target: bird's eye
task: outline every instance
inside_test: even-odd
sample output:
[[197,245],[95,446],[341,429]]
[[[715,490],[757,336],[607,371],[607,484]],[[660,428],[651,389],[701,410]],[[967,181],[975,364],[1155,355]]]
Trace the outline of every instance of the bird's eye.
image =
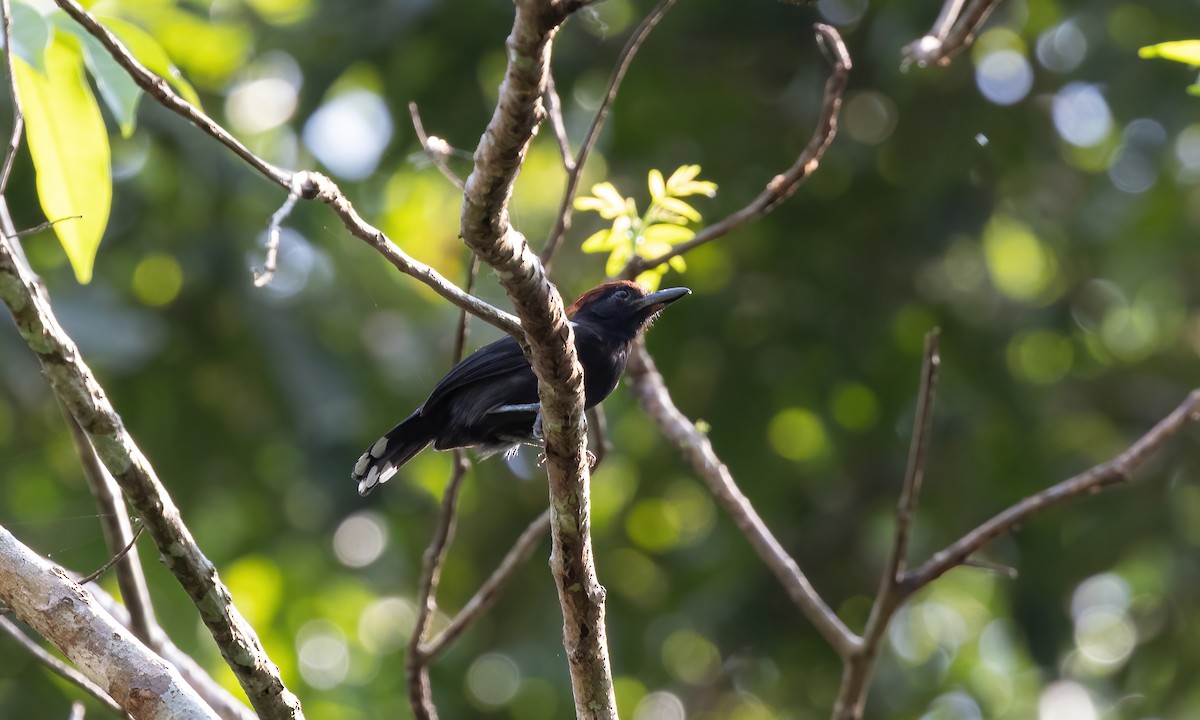
[[613,295],[614,298],[618,300],[627,300],[629,297],[629,291],[625,289],[618,289]]

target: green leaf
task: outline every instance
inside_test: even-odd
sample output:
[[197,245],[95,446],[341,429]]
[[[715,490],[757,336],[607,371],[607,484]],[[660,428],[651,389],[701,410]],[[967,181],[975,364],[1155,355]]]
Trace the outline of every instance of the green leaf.
[[185,79],[177,66],[173,64],[166,51],[156,39],[143,29],[123,19],[112,17],[102,17],[103,22],[121,41],[139,62],[152,72],[164,78],[184,99],[197,108],[201,108],[201,103],[198,95],[192,85]]
[[18,0],[11,5],[11,30],[14,56],[24,61],[39,72],[45,73],[44,56],[52,37],[51,30],[44,17],[33,8]]
[[1186,92],[1190,95],[1195,96],[1200,96],[1200,83],[1196,83],[1186,88]]
[[607,261],[605,271],[607,276],[614,277],[618,275],[623,269],[633,254],[633,250],[629,244],[621,244],[614,248]]
[[1194,66],[1200,66],[1200,39],[1166,42],[1140,48],[1138,52],[1140,58],[1153,58],[1157,57]]
[[611,183],[600,183],[593,186],[592,191],[594,196],[577,197],[574,204],[576,209],[583,210],[593,210],[599,213],[603,218],[611,220],[626,213],[626,203],[624,199]]
[[636,281],[637,282],[651,292],[657,290],[661,283],[661,279],[665,273],[665,268],[663,269],[653,269],[645,271],[637,276]]
[[680,273],[686,272],[687,265],[682,255],[676,256],[669,259],[668,262],[671,268]]
[[648,185],[652,200],[656,201],[665,195],[665,189],[664,180],[661,172],[656,169],[650,169],[648,176]]
[[136,126],[136,109],[143,93],[125,70],[112,57],[98,40],[63,13],[59,12],[51,16],[57,31],[75,38],[81,44],[84,61],[89,72],[95,80],[101,97],[118,124],[123,137],[130,138]]
[[692,239],[695,235],[694,231],[686,227],[668,223],[659,223],[648,226],[642,235],[647,241],[667,243],[672,245]]
[[607,228],[593,234],[586,239],[581,247],[582,251],[586,253],[590,253],[607,252],[613,249],[621,242],[622,238],[611,228]]
[[717,187],[716,183],[708,181],[692,181],[682,184],[677,188],[674,194],[679,197],[694,195],[704,195],[708,197],[713,197],[716,193]]
[[674,195],[678,195],[677,189],[693,180],[699,173],[701,169],[699,165],[684,165],[675,170],[666,182],[667,189]]
[[687,203],[676,198],[670,197],[664,197],[659,202],[660,207],[665,210],[693,222],[699,221],[701,217],[700,213]]
[[80,283],[90,282],[96,253],[107,222],[111,204],[112,186],[108,137],[98,105],[85,79],[80,54],[57,37],[46,51],[46,74],[41,74],[19,58],[13,64],[26,121],[28,144],[36,173],[36,185],[43,212],[52,221],[78,216],[55,224],[54,228]]

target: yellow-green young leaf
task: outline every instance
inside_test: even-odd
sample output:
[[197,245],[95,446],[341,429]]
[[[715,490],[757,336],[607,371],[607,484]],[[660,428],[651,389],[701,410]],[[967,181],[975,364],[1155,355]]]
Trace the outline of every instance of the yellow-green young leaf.
[[594,185],[592,189],[594,197],[603,203],[602,209],[599,209],[601,216],[607,219],[612,219],[624,213],[626,209],[626,204],[625,200],[611,183],[604,182]]
[[709,181],[690,181],[686,183],[683,183],[675,190],[674,195],[680,197],[692,195],[704,195],[708,197],[713,197],[716,193],[717,187],[716,183]]
[[585,240],[581,247],[583,252],[588,253],[606,252],[611,250],[623,239],[609,227],[593,234]]
[[1179,41],[1166,42],[1140,48],[1139,56],[1143,58],[1151,58],[1158,57],[1195,66],[1200,66],[1200,40],[1185,40]]
[[665,210],[694,222],[701,219],[700,213],[687,203],[674,197],[664,197],[659,201],[659,205]]
[[663,269],[653,269],[645,271],[637,276],[636,281],[648,290],[652,292],[658,289],[662,278],[665,273],[665,268]]
[[701,169],[699,165],[684,165],[675,170],[666,182],[667,189],[674,195],[678,195],[677,189],[697,177]]
[[664,196],[665,192],[664,180],[660,171],[656,169],[650,169],[648,176],[648,185],[652,200],[657,200]]
[[201,108],[200,99],[194,88],[183,76],[181,71],[172,62],[164,49],[154,37],[138,26],[119,18],[103,16],[102,21],[146,68],[168,81],[182,97],[197,108]]
[[648,260],[656,258],[670,252],[671,246],[664,242],[658,242],[646,240],[638,247],[638,255]]
[[1200,96],[1200,83],[1196,83],[1186,88],[1186,92],[1190,95],[1195,96]]
[[685,272],[687,265],[682,255],[678,256],[675,256],[669,259],[668,262],[671,268],[680,273]]
[[24,110],[29,149],[36,172],[36,186],[43,211],[49,221],[57,221],[54,227],[80,283],[89,283],[97,249],[106,226],[111,204],[112,188],[108,137],[98,105],[84,77],[81,54],[56,38],[46,52],[46,74],[41,74],[18,58],[14,64],[18,88]]
[[607,261],[605,271],[607,276],[614,277],[620,273],[633,254],[633,251],[629,244],[621,244],[614,248]]
[[648,226],[642,235],[647,241],[668,243],[673,245],[692,239],[695,235],[694,231],[686,227],[668,223],[659,223]]

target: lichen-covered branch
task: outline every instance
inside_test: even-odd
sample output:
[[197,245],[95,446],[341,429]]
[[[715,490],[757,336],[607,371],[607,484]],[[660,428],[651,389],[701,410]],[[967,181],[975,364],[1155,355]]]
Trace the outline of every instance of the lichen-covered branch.
[[217,716],[168,663],[141,644],[130,632],[97,606],[86,592],[61,570],[22,544],[4,528],[0,526],[0,598],[18,617],[65,654],[83,675],[137,720],[219,720]]
[[165,488],[125,427],[72,340],[60,326],[46,298],[38,292],[34,274],[15,256],[9,239],[0,237],[0,300],[7,306],[23,339],[37,357],[53,391],[88,436],[98,456],[145,523],[160,552],[163,561],[198,608],[201,617],[257,712],[264,718],[303,718],[298,699],[284,686],[277,667],[270,661],[253,629],[239,613],[215,569],[196,544]]

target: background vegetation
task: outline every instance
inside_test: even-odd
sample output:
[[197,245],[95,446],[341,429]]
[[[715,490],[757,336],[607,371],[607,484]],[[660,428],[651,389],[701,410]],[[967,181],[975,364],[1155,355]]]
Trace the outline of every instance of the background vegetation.
[[[827,70],[808,29],[820,18],[842,28],[855,63],[840,132],[816,176],[774,214],[688,256],[688,272],[663,278],[694,290],[650,331],[649,343],[683,412],[706,421],[715,447],[776,533],[845,620],[861,627],[888,546],[926,329],[942,326],[943,373],[929,469],[912,550],[921,559],[1009,503],[1115,453],[1199,385],[1200,104],[1183,91],[1195,75],[1182,66],[1137,58],[1142,45],[1200,35],[1194,3],[1004,3],[972,49],[948,68],[900,71],[899,49],[925,32],[938,8],[907,3],[824,0],[816,6],[690,0],[669,13],[636,59],[582,185],[608,180],[645,208],[647,171],[697,163],[718,194],[688,199],[709,219],[739,208],[793,159],[811,132]],[[24,242],[67,326],[311,718],[406,717],[402,660],[417,573],[450,459],[430,452],[366,501],[356,496],[348,471],[364,447],[419,403],[448,366],[457,311],[350,238],[325,208],[301,206],[287,223],[277,279],[265,290],[251,286],[267,219],[283,195],[175,117],[144,101],[135,135],[113,133],[114,207],[90,285],[80,286],[50,233]],[[871,718],[1183,718],[1200,705],[1200,503],[1195,432],[1189,432],[1133,484],[1049,513],[988,550],[987,559],[1019,569],[1015,581],[978,568],[959,568],[924,592],[896,619],[867,711]],[[417,101],[428,130],[458,147],[473,147],[493,107],[512,10],[503,0],[128,2],[97,7],[141,26],[161,42],[216,117],[279,165],[326,170],[407,251],[455,279],[466,273],[457,190],[422,160],[405,104]],[[817,718],[829,712],[840,664],[629,397],[619,390],[606,404],[614,448],[594,478],[594,532],[622,716],[638,718]],[[106,559],[98,522],[58,409],[23,341],[0,322],[0,524],[65,566],[86,572]],[[557,602],[544,563],[548,542],[492,611],[433,668],[434,694],[445,717],[565,718],[571,709]],[[477,465],[463,491],[463,516],[439,597],[448,609],[464,602],[546,500],[542,474],[528,457]],[[643,2],[608,0],[569,22],[557,39],[554,70],[572,139],[581,138],[625,35],[650,6]],[[554,140],[544,129],[519,179],[513,221],[536,245],[549,232],[564,181]],[[63,717],[73,696],[14,646],[0,654],[0,717]],[[173,579],[148,562],[158,615],[174,640],[235,686]],[[606,258],[578,248],[605,220],[579,212],[554,276],[568,298],[602,280]],[[8,194],[19,227],[41,223],[28,156],[20,156]],[[498,303],[504,295],[485,273],[478,292]],[[473,346],[497,334],[476,322]]]

